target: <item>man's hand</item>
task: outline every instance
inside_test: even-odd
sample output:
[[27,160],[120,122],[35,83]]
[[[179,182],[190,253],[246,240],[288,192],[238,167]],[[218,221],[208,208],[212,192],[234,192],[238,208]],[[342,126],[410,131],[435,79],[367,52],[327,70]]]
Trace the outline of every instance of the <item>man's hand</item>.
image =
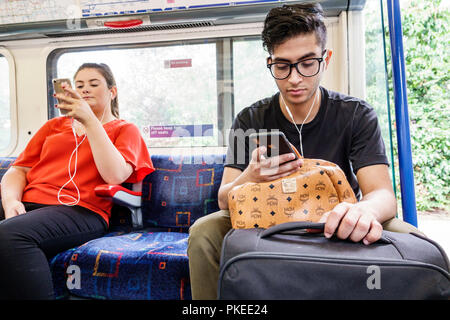
[[251,162],[244,171],[235,168],[225,167],[222,178],[222,182],[218,192],[218,199],[219,207],[222,211],[228,209],[228,192],[234,187],[249,182],[262,182],[271,181],[281,177],[287,176],[299,170],[303,164],[303,160],[299,159],[295,161],[287,161],[295,159],[295,155],[291,153],[267,158],[264,155],[266,151],[266,147],[264,145],[253,150]]
[[332,210],[323,215],[320,221],[325,223],[324,235],[329,238],[332,234],[336,232],[337,237],[341,239],[349,239],[355,242],[363,241],[363,243],[367,245],[377,241],[381,236],[383,229],[381,223],[395,217],[396,209],[396,201],[389,175],[388,169],[387,165],[382,164],[363,167],[357,171],[357,177],[363,196],[362,200],[355,204],[346,203],[344,202],[339,204]]
[[378,221],[375,213],[373,209],[363,201],[353,204],[345,202],[340,203],[332,210],[324,214],[319,221],[325,223],[324,233],[325,237],[329,238],[336,232],[337,237],[341,239],[349,239],[355,242],[363,241],[363,243],[367,245],[377,241],[381,236],[383,230],[382,226]]
[[246,180],[253,182],[261,182],[272,181],[279,178],[287,176],[299,170],[303,163],[303,159],[298,159],[294,161],[290,161],[296,158],[293,153],[285,154],[268,158],[267,159],[264,155],[266,151],[266,146],[261,146],[252,151],[252,158],[249,165],[243,173],[249,178]]

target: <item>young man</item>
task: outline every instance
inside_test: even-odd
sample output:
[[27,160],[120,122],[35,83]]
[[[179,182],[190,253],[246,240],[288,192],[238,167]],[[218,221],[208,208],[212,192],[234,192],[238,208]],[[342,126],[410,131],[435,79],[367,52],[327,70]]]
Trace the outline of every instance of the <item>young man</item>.
[[[375,111],[365,101],[328,90],[320,86],[320,82],[330,62],[332,51],[326,48],[326,29],[323,19],[321,6],[317,4],[287,5],[270,10],[266,18],[262,35],[263,43],[270,55],[267,64],[280,92],[255,103],[238,114],[233,124],[223,177],[218,197],[221,210],[197,220],[190,230],[188,253],[189,259],[192,295],[193,299],[216,299],[220,257],[223,238],[231,227],[227,199],[228,192],[235,186],[248,182],[270,181],[293,173],[301,167],[303,160],[289,161],[294,158],[293,154],[286,154],[268,159],[264,157],[265,147],[256,148],[249,156],[248,143],[242,132],[252,129],[257,130],[281,130],[305,158],[317,158],[335,162],[343,170],[359,201],[355,204],[341,202],[331,211],[324,214],[320,222],[325,222],[324,235],[329,238],[335,233],[340,239],[349,239],[355,242],[361,241],[367,245],[379,240],[384,226],[393,231],[416,231],[414,227],[394,218],[396,213],[396,202],[389,175],[387,158]],[[239,159],[245,159],[246,163],[239,163]],[[245,151],[245,158],[238,154]]]

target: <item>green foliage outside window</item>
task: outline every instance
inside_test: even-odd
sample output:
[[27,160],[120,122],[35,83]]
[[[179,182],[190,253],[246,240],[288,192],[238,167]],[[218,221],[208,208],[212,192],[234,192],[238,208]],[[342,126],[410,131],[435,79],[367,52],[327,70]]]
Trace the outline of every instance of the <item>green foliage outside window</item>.
[[[450,61],[448,53],[450,48],[449,24],[450,20],[449,5],[445,1],[439,0],[401,1],[403,37],[405,56],[408,101],[416,197],[418,210],[422,211],[433,210],[441,210],[450,211],[450,144],[449,140],[450,114],[450,97],[449,93],[450,85]],[[371,57],[370,52],[371,45],[378,45],[374,41],[375,28],[379,25],[372,23],[373,17],[367,7],[366,18],[366,52],[368,101],[373,103],[370,98],[377,89],[376,80],[370,70],[370,58],[379,59],[379,57]],[[388,26],[385,18],[385,33],[387,41],[387,60],[391,107],[392,124],[394,139],[394,159],[398,159],[395,131],[395,113],[393,99],[391,63],[390,59]],[[399,191],[399,179],[397,175],[396,182]],[[381,10],[376,5],[374,10]],[[386,13],[386,6],[384,1],[384,8]]]

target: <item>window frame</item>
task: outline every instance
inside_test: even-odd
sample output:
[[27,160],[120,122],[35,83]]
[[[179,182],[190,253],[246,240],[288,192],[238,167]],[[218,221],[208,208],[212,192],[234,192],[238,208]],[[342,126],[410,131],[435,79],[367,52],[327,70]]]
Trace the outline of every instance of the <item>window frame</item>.
[[15,61],[13,55],[4,47],[0,46],[0,56],[5,57],[8,63],[9,71],[8,69],[9,77],[9,88],[10,118],[11,124],[10,139],[9,143],[6,148],[0,149],[0,154],[4,156],[9,156],[12,154],[18,143],[18,126],[17,103],[16,84],[16,80]]

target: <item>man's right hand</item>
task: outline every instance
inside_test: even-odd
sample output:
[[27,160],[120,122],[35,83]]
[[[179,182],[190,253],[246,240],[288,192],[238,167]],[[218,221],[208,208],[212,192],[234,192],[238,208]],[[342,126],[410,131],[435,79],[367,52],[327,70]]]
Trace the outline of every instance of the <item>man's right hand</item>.
[[272,181],[279,178],[287,176],[299,170],[303,163],[303,159],[287,162],[296,158],[293,153],[266,158],[264,155],[266,151],[266,146],[262,146],[255,149],[252,153],[252,158],[250,163],[244,171],[242,171],[236,168],[225,167],[220,188],[219,187],[218,198],[219,207],[222,211],[228,209],[228,194],[231,189],[239,185],[249,182],[257,183],[262,182]]
[[245,169],[244,174],[247,175],[248,181],[255,182],[261,182],[272,181],[279,178],[287,176],[299,170],[303,164],[303,160],[299,159],[292,161],[296,156],[292,153],[284,154],[268,158],[265,157],[266,149],[264,145],[253,150],[252,154],[252,158],[247,168]]

